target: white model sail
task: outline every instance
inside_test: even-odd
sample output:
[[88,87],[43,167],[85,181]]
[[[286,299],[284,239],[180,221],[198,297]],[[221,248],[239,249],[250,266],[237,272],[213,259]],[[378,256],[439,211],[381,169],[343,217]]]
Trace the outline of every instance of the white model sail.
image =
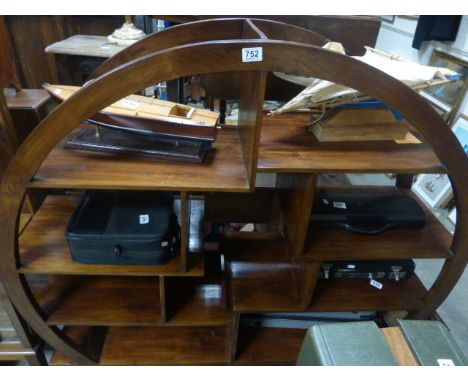
[[[352,56],[353,58],[370,65],[403,82],[414,89],[424,88],[433,85],[458,80],[458,74],[450,69],[427,66],[404,60],[400,57],[383,52],[372,48],[366,47],[366,53],[362,56]],[[275,72],[274,74],[283,79],[306,87],[303,91],[283,106],[270,113],[273,115],[304,108],[314,108],[322,106],[328,107],[332,107],[338,104],[353,103],[359,101],[364,95],[354,89],[328,81],[315,78],[310,78]],[[346,54],[340,43],[333,42],[326,44],[323,48],[332,50],[341,54]]]

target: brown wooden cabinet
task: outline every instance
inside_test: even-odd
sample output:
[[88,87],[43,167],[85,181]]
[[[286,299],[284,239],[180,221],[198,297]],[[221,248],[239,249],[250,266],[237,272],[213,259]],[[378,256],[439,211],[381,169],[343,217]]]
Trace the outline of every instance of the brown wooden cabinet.
[[[468,238],[466,208],[468,204],[467,159],[452,133],[426,102],[407,87],[352,59],[306,44],[269,40],[252,19],[207,20],[174,27],[141,41],[110,59],[104,67],[115,70],[84,87],[38,126],[34,138],[21,147],[2,183],[0,203],[1,222],[6,228],[0,233],[1,275],[13,303],[38,334],[56,350],[52,364],[159,364],[294,364],[304,335],[304,330],[244,327],[239,324],[242,313],[371,310],[407,310],[412,317],[428,318],[449,293],[466,266]],[[210,157],[201,165],[160,161],[63,150],[60,142],[87,117],[111,103],[150,84],[189,75],[224,71],[240,72],[241,115],[238,128],[222,128]],[[419,231],[393,230],[378,236],[358,236],[335,230],[311,231],[307,227],[320,172],[390,172],[403,174],[433,171],[449,173],[458,197],[459,216],[454,240],[434,218]],[[181,199],[182,248],[179,255],[164,266],[114,266],[77,264],[71,260],[63,233],[82,189],[100,189],[142,189],[169,190]],[[421,146],[372,143],[366,145],[313,143],[301,127],[300,114],[271,118],[262,114],[267,72],[276,70],[324,78],[351,86],[398,109],[425,139]],[[401,281],[387,282],[383,290],[372,288],[366,280],[318,279],[321,263],[331,259],[443,258],[447,260],[435,285],[427,292],[416,275]],[[190,214],[193,200],[205,200],[206,222],[266,222],[270,232],[228,233],[218,244],[205,243],[205,251],[190,252]],[[15,219],[25,190],[40,188],[52,191],[17,242]],[[263,47],[263,62],[242,63],[241,48],[251,46]],[[278,174],[275,188],[255,189],[256,174],[261,172]],[[282,32],[283,23],[270,22],[268,31]],[[378,188],[382,193],[407,192],[394,188]],[[165,41],[164,50],[156,42]]]

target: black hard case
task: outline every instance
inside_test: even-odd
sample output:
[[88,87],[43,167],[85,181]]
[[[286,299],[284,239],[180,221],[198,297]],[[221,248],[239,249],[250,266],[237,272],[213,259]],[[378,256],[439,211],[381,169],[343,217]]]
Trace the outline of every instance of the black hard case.
[[322,189],[316,194],[310,219],[310,226],[316,228],[341,228],[357,234],[379,234],[391,228],[401,228],[416,229],[424,227],[426,222],[426,215],[417,201],[409,195],[395,194],[384,194],[371,190],[338,189]]
[[385,260],[335,261],[322,263],[321,269],[319,273],[320,278],[333,278],[356,279],[379,279],[400,280],[410,278],[414,273],[415,269],[415,265],[414,261],[409,259],[403,260]]
[[173,198],[172,194],[165,192],[131,191],[88,191],[83,198],[74,213],[67,227],[66,236],[73,260],[77,262],[91,264],[150,265],[160,265],[168,262],[177,250],[180,229],[173,208]]

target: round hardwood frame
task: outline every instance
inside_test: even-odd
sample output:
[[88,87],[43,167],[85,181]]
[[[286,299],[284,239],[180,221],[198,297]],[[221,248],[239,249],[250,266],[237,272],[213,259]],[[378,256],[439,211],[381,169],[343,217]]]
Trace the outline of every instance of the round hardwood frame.
[[[58,329],[47,324],[30,291],[23,275],[17,273],[20,262],[17,233],[18,229],[20,210],[28,184],[48,154],[58,142],[88,117],[114,102],[149,85],[193,74],[248,70],[285,72],[321,78],[349,86],[380,100],[401,113],[424,137],[431,146],[449,175],[456,198],[458,217],[454,238],[451,248],[453,256],[445,261],[443,268],[436,281],[423,299],[421,308],[411,314],[416,318],[427,317],[440,305],[454,286],[465,268],[468,255],[468,176],[468,161],[457,139],[444,122],[426,101],[404,84],[376,69],[351,58],[310,45],[276,40],[252,39],[202,42],[170,48],[146,55],[111,70],[90,83],[61,105],[39,124],[14,155],[3,178],[0,191],[0,225],[3,229],[0,234],[0,275],[9,297],[21,315],[41,337],[59,352],[80,364],[95,364],[74,342]],[[263,61],[247,63],[241,61],[241,49],[247,47],[263,47]]]

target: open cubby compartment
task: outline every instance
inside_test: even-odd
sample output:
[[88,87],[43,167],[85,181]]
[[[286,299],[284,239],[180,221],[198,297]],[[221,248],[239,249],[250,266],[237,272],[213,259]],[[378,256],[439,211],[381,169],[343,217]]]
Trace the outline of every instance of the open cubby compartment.
[[164,292],[163,277],[107,276],[39,275],[25,275],[30,288],[49,325],[100,326],[158,326],[164,324],[165,310],[163,291]]
[[408,174],[423,173],[435,173],[444,172],[444,168],[428,144],[423,140],[421,144],[399,144],[393,141],[355,142],[318,142],[314,135],[306,130],[311,120],[311,113],[294,112],[273,116],[264,115],[261,133],[258,163],[258,172],[287,173],[295,172],[334,173],[361,173],[365,172],[378,173],[404,173]]
[[64,194],[48,195],[42,206],[34,216],[20,237],[19,242],[21,265],[19,269],[19,273],[30,274],[102,275],[145,276],[202,276],[204,272],[203,252],[188,254],[188,244],[190,235],[192,241],[199,241],[199,232],[190,232],[187,222],[181,219],[188,216],[188,201],[186,192],[175,194],[176,198],[175,204],[181,204],[181,210],[186,212],[180,216],[182,241],[181,248],[178,254],[165,264],[156,266],[124,265],[97,265],[76,263],[72,259],[65,235],[66,227],[83,193],[70,192]]
[[[382,233],[373,235],[362,235],[351,233],[343,229],[335,228],[312,228],[307,230],[304,248],[300,261],[312,261],[369,260],[429,258],[452,258],[450,251],[452,236],[431,212],[413,195],[415,200],[420,204],[426,215],[426,223],[424,227],[419,229],[409,229],[398,228],[390,229]],[[411,195],[411,191],[389,186],[345,186],[338,185],[323,187],[329,189],[338,189],[357,194],[370,191],[379,195]]]
[[[72,341],[86,349],[95,362],[99,365],[217,365],[228,364],[230,360],[229,349],[229,328],[220,326],[206,327],[145,327],[127,326],[103,328],[70,326],[63,329],[65,333]],[[51,365],[73,365],[72,361],[55,351],[51,361]]]
[[205,276],[201,278],[171,277],[164,277],[165,285],[164,295],[166,310],[166,324],[170,326],[222,326],[231,325],[233,321],[233,315],[227,311],[223,291],[223,282],[221,270],[220,257],[218,253],[210,252],[206,254],[205,267]]
[[239,337],[237,343],[236,357],[234,364],[239,365],[256,365],[260,366],[287,365],[295,365],[301,347],[307,330],[300,329],[278,328],[256,327],[249,327],[240,325],[239,330]]
[[[279,219],[280,212],[276,190],[271,188],[256,188],[250,193],[207,193],[204,195],[205,205],[205,222],[224,226],[225,224],[236,223],[246,224],[251,223],[255,225],[255,230],[274,232],[279,230]],[[227,231],[222,234],[229,234],[229,226]]]
[[226,301],[228,308],[235,312],[293,312],[305,310],[318,275],[318,264],[304,264],[294,263],[289,243],[281,233],[249,233],[232,234],[221,242],[221,251],[224,263]]

